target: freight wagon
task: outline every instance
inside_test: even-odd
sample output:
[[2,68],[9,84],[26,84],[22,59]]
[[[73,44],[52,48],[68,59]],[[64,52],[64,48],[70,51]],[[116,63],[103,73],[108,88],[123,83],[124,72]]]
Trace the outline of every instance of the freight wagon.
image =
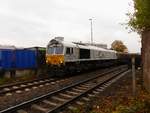
[[[7,71],[8,71],[12,74],[10,75],[14,75],[16,70],[28,70],[26,69],[32,70],[36,70],[42,66],[44,65],[45,60],[44,58],[45,54],[44,50],[45,52],[44,48],[42,49],[38,47],[26,48],[15,48],[14,46],[12,47],[6,47],[4,46],[0,48],[0,72],[1,76]],[[42,60],[40,59],[44,59],[44,60]],[[44,54],[44,56],[42,55]]]
[[44,47],[33,47],[29,48],[25,48],[28,49],[36,51],[36,56],[37,68],[41,68],[45,67],[46,63],[45,56],[46,52],[46,48]]
[[12,70],[10,69],[14,68],[15,63],[14,62],[14,53],[15,47],[13,46],[0,46],[0,75],[3,75],[4,74],[6,70]]

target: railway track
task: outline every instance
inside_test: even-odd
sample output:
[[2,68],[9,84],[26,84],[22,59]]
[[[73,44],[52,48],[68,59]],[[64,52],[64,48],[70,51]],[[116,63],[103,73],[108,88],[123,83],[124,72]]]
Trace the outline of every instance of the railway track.
[[30,100],[22,103],[15,106],[13,106],[4,110],[0,111],[0,113],[54,113],[65,107],[67,105],[75,101],[76,100],[81,98],[86,101],[88,100],[88,97],[86,96],[90,96],[94,95],[89,93],[93,93],[96,94],[104,90],[104,88],[109,86],[111,84],[116,81],[130,71],[126,67],[122,67],[117,69],[109,71],[87,79],[62,88],[60,89],[49,93],[36,98]]
[[30,81],[21,82],[12,84],[4,85],[5,86],[0,86],[0,94],[1,96],[5,94],[10,93],[16,92],[17,93],[21,92],[21,90],[28,90],[30,88],[37,88],[35,87],[48,83],[58,82],[57,81],[61,79],[57,79],[47,78],[45,79],[38,79]]
[[[11,84],[6,85],[2,86],[0,86],[0,96],[7,95],[12,95],[12,93],[18,93],[18,94],[23,92],[24,91],[29,91],[31,89],[35,89],[39,87],[43,87],[45,85],[54,85],[55,83],[59,83],[68,79],[72,77],[67,77],[69,78],[65,77],[67,78],[51,78],[39,79],[28,81],[22,82]],[[112,73],[115,69],[119,68],[117,66],[117,68],[110,70]],[[95,73],[95,71],[94,73],[91,73],[91,77],[92,76],[97,73]]]

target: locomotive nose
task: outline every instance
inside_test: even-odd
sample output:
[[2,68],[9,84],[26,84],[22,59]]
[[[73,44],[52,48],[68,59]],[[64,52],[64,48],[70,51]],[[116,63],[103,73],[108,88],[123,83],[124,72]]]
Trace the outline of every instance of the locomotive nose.
[[59,65],[64,64],[64,55],[47,55],[46,58],[46,63],[52,65]]

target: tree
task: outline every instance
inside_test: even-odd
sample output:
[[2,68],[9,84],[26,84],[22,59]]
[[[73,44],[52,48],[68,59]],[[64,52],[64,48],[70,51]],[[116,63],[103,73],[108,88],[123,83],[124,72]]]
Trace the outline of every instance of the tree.
[[129,19],[130,19],[128,23],[129,27],[130,25],[131,30],[135,31],[139,33],[142,39],[142,56],[143,78],[145,87],[149,92],[150,90],[150,0],[133,0],[134,6],[134,12],[132,13],[128,13]]
[[133,0],[134,4],[134,13],[130,13],[126,14],[128,15],[130,19],[128,25],[129,23],[129,25],[133,31],[136,31],[140,34],[146,30],[149,30],[150,26],[150,20],[149,22],[150,18],[150,0]]
[[123,44],[123,42],[119,40],[115,40],[111,45],[111,49],[116,50],[118,52],[128,52],[128,51],[127,47]]

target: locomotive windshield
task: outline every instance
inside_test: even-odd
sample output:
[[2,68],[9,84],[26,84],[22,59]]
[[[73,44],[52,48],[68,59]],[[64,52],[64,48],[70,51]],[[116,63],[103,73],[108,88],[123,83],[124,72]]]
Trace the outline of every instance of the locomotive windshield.
[[63,46],[54,46],[52,47],[48,47],[48,51],[47,49],[48,54],[63,54]]

